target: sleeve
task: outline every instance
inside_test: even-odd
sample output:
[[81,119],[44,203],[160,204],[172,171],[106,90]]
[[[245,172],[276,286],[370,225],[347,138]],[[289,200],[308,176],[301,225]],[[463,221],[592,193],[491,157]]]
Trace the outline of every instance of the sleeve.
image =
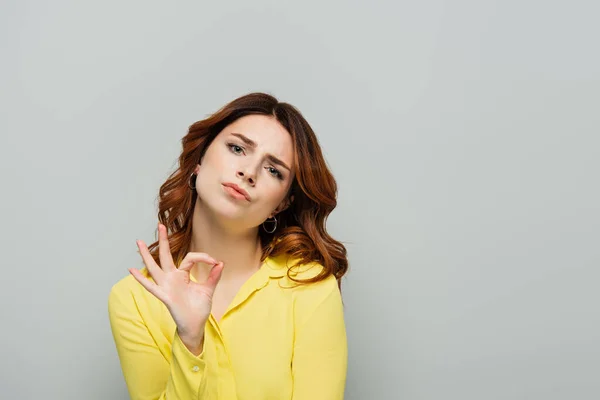
[[131,400],[162,400],[197,399],[204,398],[206,367],[204,357],[204,351],[197,356],[190,352],[175,332],[172,344],[171,355],[171,360],[167,359],[160,350],[138,310],[134,296],[131,292],[118,290],[114,286],[110,292],[108,305],[110,324],[122,370]]
[[333,285],[328,285],[331,289],[323,300],[319,302],[315,309],[297,329],[292,363],[293,385],[292,400],[332,400],[343,399],[346,380],[347,366],[347,340],[343,312],[343,306],[340,292],[334,278]]

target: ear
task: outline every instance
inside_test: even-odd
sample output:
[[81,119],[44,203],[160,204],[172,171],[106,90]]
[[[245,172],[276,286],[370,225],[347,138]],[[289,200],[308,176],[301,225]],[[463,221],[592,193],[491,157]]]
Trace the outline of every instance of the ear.
[[285,198],[279,205],[270,217],[271,218],[275,215],[283,211],[289,207],[293,201],[294,199],[294,195],[292,195],[290,196]]

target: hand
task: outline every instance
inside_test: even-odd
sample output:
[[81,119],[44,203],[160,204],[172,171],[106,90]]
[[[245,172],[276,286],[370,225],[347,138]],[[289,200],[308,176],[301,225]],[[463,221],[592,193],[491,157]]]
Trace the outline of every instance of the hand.
[[[137,244],[145,264],[154,281],[150,281],[135,268],[128,269],[134,278],[152,294],[165,304],[172,316],[177,326],[179,337],[202,341],[204,332],[204,328],[210,314],[212,306],[212,298],[216,285],[220,279],[223,268],[223,263],[217,261],[206,253],[192,252],[187,253],[178,268],[175,266],[170,249],[166,227],[160,223],[158,227],[159,235],[159,251],[160,267],[154,260],[143,240],[138,240]],[[190,280],[190,270],[196,262],[202,262],[213,266],[206,283],[196,283]],[[202,343],[196,343],[192,346],[198,346]]]

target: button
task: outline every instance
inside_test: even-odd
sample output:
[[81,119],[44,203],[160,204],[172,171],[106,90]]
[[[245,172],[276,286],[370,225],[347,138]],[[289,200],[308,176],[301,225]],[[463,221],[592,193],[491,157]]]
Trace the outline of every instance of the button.
[[197,366],[193,366],[192,371],[197,372],[201,369]]

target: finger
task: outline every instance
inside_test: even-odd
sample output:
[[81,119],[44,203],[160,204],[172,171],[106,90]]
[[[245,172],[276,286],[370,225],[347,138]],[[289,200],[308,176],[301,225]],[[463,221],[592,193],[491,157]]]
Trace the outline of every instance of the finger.
[[214,291],[222,275],[223,267],[224,269],[224,262],[220,262],[213,266],[207,279],[206,284],[210,289]]
[[136,244],[138,245],[139,251],[148,270],[150,274],[156,283],[160,284],[163,276],[163,272],[160,267],[154,260],[154,259],[150,253],[148,248],[142,240],[136,240]]
[[151,281],[147,278],[138,270],[134,268],[130,268],[129,271],[134,278],[147,290],[161,301],[166,304],[166,297],[160,287],[155,283]]
[[170,249],[167,230],[163,224],[159,223],[158,225],[159,245],[159,253],[160,265],[164,272],[168,272],[175,269],[173,258]]
[[178,269],[183,270],[189,270],[193,267],[196,262],[202,262],[211,265],[217,264],[217,262],[214,258],[209,255],[205,253],[197,252],[188,252],[182,261]]

